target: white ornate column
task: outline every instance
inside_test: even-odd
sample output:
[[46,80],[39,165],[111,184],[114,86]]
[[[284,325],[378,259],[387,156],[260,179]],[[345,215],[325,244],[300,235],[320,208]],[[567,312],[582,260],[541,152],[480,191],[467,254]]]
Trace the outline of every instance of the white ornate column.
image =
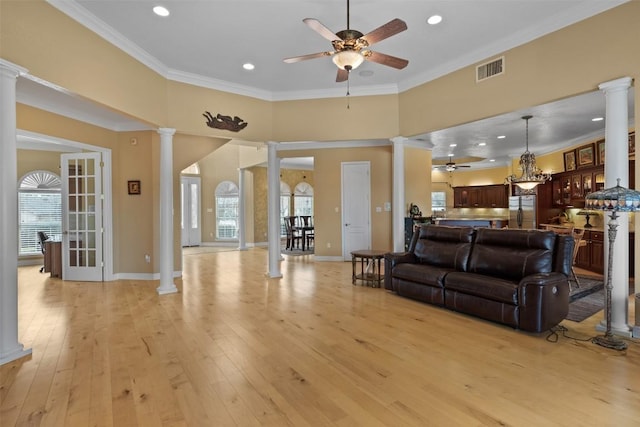
[[160,239],[160,285],[156,290],[159,295],[172,293],[176,293],[178,290],[173,281],[174,257],[173,208],[173,175],[172,171],[173,167],[172,154],[173,135],[175,134],[175,129],[171,128],[159,128],[158,131],[160,135]]
[[0,365],[7,363],[32,353],[31,349],[24,349],[23,345],[18,341],[18,280],[17,275],[18,257],[17,253],[18,243],[18,226],[17,169],[16,134],[16,87],[17,77],[22,74],[26,74],[27,70],[0,58],[0,231],[2,235],[2,243],[0,247]]
[[277,151],[278,143],[269,141],[267,144],[268,150],[268,166],[267,170],[268,176],[268,242],[269,254],[268,271],[267,275],[272,278],[282,277],[280,269],[281,252],[280,229],[280,161],[277,155]]
[[393,169],[392,174],[393,178],[392,201],[392,223],[393,251],[398,252],[404,251],[405,239],[404,221],[406,208],[405,203],[405,177],[404,146],[406,138],[402,137],[395,137],[391,139],[393,150],[392,156],[393,160]]
[[[615,187],[619,178],[621,186],[628,188],[629,184],[628,151],[628,90],[631,84],[631,78],[625,77],[600,84],[598,88],[604,92],[606,101],[605,148],[606,153],[605,172],[605,188]],[[612,273],[611,326],[613,333],[617,335],[630,336],[631,328],[628,323],[629,267],[629,238],[629,213],[619,212],[617,234],[613,249],[614,253]],[[605,244],[604,259],[607,260],[609,251],[607,238]],[[605,237],[610,215],[605,214]],[[598,330],[606,330],[604,321],[597,326]]]
[[242,251],[247,250],[246,241],[246,233],[245,226],[246,228],[245,205],[246,188],[245,179],[245,169],[239,167],[238,172],[239,172],[238,181],[239,194],[238,213],[238,223],[239,221],[238,236],[239,244],[238,249]]

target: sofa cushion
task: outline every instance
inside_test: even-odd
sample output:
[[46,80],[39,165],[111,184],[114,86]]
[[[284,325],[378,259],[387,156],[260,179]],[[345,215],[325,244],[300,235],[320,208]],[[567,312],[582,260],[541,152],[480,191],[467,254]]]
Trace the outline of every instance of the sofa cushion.
[[438,267],[453,269],[460,271],[466,271],[475,231],[472,227],[453,227],[429,225],[425,225],[420,228],[419,234],[414,251],[419,263],[427,264]]
[[426,285],[437,287],[443,287],[445,275],[455,270],[452,269],[439,267],[423,264],[418,264],[405,263],[396,265],[392,272],[392,277],[395,279],[400,279],[406,281],[415,282]]
[[518,282],[504,279],[471,273],[452,272],[445,277],[445,292],[454,291],[476,296],[495,301],[498,301],[514,305],[518,305]]
[[555,240],[556,236],[552,231],[533,230],[491,229],[483,228],[478,230],[473,250],[469,259],[468,271],[483,275],[488,275],[512,281],[518,281],[524,277],[536,273],[547,273],[552,272]]

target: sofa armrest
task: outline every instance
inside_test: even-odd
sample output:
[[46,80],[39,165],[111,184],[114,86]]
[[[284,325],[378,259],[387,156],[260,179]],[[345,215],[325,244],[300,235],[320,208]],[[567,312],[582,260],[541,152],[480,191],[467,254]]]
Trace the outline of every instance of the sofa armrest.
[[411,252],[393,252],[391,253],[386,253],[384,257],[385,262],[384,267],[384,281],[385,289],[389,290],[393,290],[392,279],[391,275],[392,273],[392,269],[397,265],[401,263],[413,263],[417,262],[417,257]]
[[561,273],[552,272],[550,273],[538,273],[524,277],[519,283],[519,325],[520,329],[533,332],[541,332],[547,330],[561,322],[567,316],[569,304],[569,284],[568,277]]

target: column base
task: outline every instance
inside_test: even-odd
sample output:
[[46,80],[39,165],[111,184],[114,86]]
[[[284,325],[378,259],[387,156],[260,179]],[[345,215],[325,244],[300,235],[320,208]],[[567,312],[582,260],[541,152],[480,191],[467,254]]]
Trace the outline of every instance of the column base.
[[32,354],[32,349],[23,349],[23,345],[19,345],[19,349],[6,353],[0,355],[0,365],[4,365],[13,361]]
[[[628,325],[621,327],[616,327],[612,325],[611,332],[613,335],[627,338],[631,338],[631,327]],[[602,320],[599,324],[596,325],[595,329],[599,332],[606,332],[606,321]]]
[[640,338],[640,325],[637,325],[633,327],[632,333],[632,337],[635,338]]
[[162,295],[176,293],[178,292],[178,288],[174,285],[167,287],[158,287],[156,290],[158,294],[158,295]]

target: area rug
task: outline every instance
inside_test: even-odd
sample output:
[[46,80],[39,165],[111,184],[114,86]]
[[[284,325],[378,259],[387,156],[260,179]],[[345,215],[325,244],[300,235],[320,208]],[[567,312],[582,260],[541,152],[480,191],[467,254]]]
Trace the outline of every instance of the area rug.
[[293,249],[289,250],[282,248],[280,252],[284,255],[294,256],[307,255],[311,255],[315,254],[313,248],[304,250],[304,251],[300,249]]
[[[579,288],[572,283],[572,289],[570,296],[569,312],[565,319],[572,321],[580,322],[604,309],[604,302],[605,294],[603,281],[602,279],[586,276],[578,276],[580,283]],[[629,294],[634,293],[634,283],[630,280],[629,289]]]

